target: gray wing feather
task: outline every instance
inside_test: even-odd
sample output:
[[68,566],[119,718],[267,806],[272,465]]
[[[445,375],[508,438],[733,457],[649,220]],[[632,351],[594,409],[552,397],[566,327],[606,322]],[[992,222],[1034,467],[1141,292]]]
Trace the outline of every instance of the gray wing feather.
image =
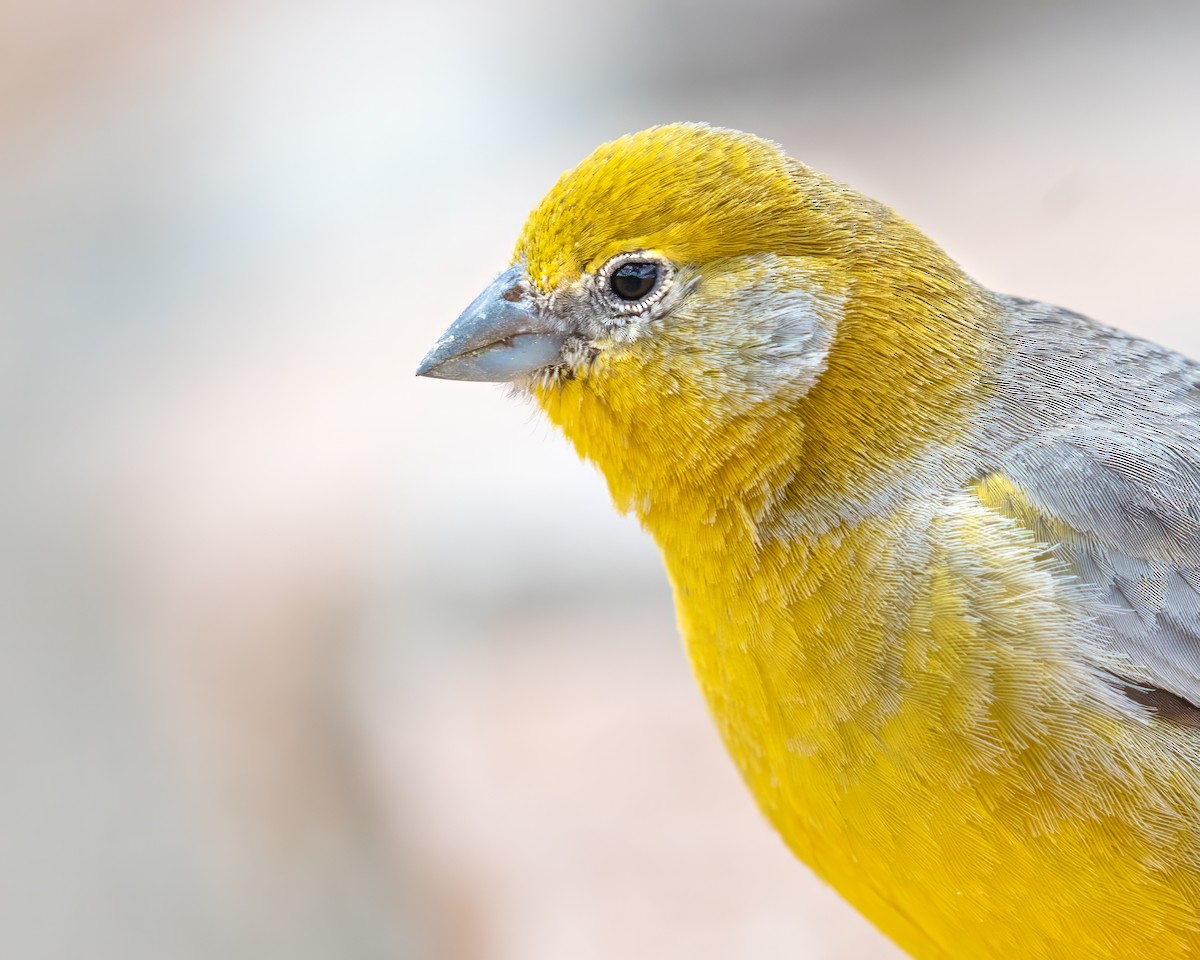
[[1014,331],[1018,346],[1005,393],[1013,405],[1004,411],[1006,440],[995,452],[994,465],[1026,494],[1052,530],[1069,527],[1075,534],[1057,538],[1056,551],[1079,579],[1094,586],[1104,601],[1098,618],[1128,681],[1163,690],[1200,707],[1200,367],[1181,355],[1057,308],[1009,299],[1016,324]]

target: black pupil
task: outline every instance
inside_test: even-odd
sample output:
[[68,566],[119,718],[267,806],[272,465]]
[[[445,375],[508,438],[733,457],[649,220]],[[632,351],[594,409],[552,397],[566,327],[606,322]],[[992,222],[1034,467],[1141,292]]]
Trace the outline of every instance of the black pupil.
[[620,298],[627,301],[635,301],[644,298],[655,288],[659,273],[659,266],[650,262],[635,262],[624,263],[613,273],[610,280],[611,290]]

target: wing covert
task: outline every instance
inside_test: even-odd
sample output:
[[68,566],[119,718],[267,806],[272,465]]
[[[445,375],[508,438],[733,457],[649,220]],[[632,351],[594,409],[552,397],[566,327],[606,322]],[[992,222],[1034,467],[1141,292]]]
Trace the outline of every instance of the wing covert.
[[982,502],[1015,520],[1044,542],[1081,582],[1095,586],[1101,601],[1098,618],[1116,655],[1129,668],[1120,672],[1123,679],[1151,690],[1162,690],[1200,709],[1200,464],[1164,443],[1149,452],[1132,437],[1075,435],[1069,438],[1048,439],[1014,452],[1002,472],[992,473],[975,485]]

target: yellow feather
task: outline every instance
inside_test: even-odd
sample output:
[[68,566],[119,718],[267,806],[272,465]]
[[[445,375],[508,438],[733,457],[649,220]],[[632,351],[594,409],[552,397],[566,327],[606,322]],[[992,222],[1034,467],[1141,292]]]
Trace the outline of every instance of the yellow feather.
[[[690,125],[649,130],[606,145],[562,178],[530,219],[515,253],[543,295],[570,288],[616,253],[651,249],[677,264],[704,303],[677,324],[600,354],[585,375],[534,387],[537,401],[580,451],[604,472],[618,508],[635,512],[663,550],[690,659],[724,741],[764,812],[795,853],[916,958],[1200,957],[1200,752],[1195,735],[1156,721],[1132,722],[1081,656],[1092,599],[1046,549],[1057,538],[1002,477],[939,487],[977,412],[997,390],[993,372],[1006,351],[999,306],[928,240],[897,215],[785,157],[776,146],[745,135]],[[745,292],[776,276],[780,294],[815,289],[812,310],[837,328],[819,376],[798,386],[761,379],[749,357],[764,348],[744,307]]]

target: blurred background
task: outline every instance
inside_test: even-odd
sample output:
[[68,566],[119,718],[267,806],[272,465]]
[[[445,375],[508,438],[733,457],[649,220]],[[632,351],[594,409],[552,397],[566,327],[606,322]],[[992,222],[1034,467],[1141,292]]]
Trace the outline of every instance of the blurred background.
[[1061,303],[1200,356],[1195,280],[1200,199],[1200,8],[1194,3],[889,0],[612,1],[597,9],[541,0],[486,3],[6,0],[0,44],[0,751],[0,955],[16,958],[417,958],[421,960],[887,958],[892,949],[787,855],[742,790],[692,687],[656,552],[631,522],[612,513],[602,482],[524,406],[493,386],[414,380],[418,358],[506,259],[525,215],[559,174],[603,140],[657,122],[690,118],[751,130],[900,209],[991,287]]

